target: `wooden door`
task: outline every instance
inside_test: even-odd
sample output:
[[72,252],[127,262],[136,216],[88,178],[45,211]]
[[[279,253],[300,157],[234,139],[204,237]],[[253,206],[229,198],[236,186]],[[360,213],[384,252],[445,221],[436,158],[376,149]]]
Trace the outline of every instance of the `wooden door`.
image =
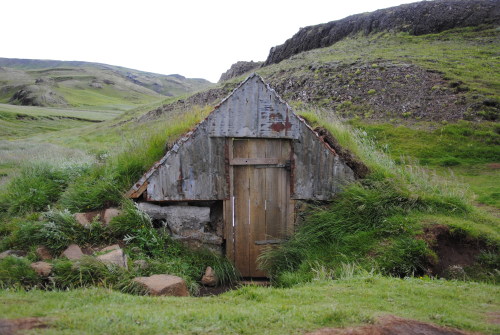
[[280,243],[291,231],[293,227],[293,209],[290,198],[290,162],[291,148],[289,140],[269,139],[236,139],[229,139],[231,187],[231,199],[226,202],[226,226],[226,251],[243,277],[266,277],[266,273],[258,268],[257,259],[263,249],[271,245]]

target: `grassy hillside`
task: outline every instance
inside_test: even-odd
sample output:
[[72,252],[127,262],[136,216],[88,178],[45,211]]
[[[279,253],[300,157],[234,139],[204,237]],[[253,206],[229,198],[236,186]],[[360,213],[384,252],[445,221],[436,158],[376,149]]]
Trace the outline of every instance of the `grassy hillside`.
[[128,110],[142,104],[160,100],[166,96],[174,96],[194,92],[210,85],[208,81],[201,79],[189,79],[179,75],[162,75],[98,63],[12,59],[0,58],[0,102],[27,105],[68,107],[102,109]]

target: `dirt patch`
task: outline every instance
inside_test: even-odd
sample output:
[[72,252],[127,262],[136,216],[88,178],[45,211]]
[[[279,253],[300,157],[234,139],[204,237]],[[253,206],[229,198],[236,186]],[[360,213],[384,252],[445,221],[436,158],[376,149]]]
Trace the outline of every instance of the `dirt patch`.
[[500,312],[489,312],[491,313],[487,313],[487,319],[489,323],[493,324],[500,325]]
[[463,271],[463,267],[474,265],[477,257],[481,251],[486,249],[484,242],[457,235],[451,233],[448,226],[434,224],[436,225],[430,225],[424,228],[424,233],[420,238],[426,241],[435,252],[438,258],[437,262],[431,265],[430,270],[431,274],[446,277],[454,274],[450,272]]
[[237,288],[237,286],[235,285],[223,285],[225,286],[210,287],[206,286],[202,286],[196,296],[199,297],[214,296],[222,294],[226,292]]
[[499,169],[500,169],[500,163],[489,163],[491,164],[487,164],[486,167],[489,169],[494,169],[492,170]]
[[396,335],[400,334],[411,335],[460,335],[475,334],[473,333],[465,332],[457,329],[439,326],[432,324],[414,320],[406,319],[390,315],[380,317],[374,325],[369,325],[342,329],[338,328],[326,328],[307,333],[309,335]]
[[0,335],[12,335],[19,334],[21,330],[26,330],[44,328],[48,328],[47,320],[43,318],[31,317],[26,318],[10,319],[0,319]]
[[99,216],[99,222],[104,223],[104,217],[105,209],[101,210],[98,210],[84,213],[86,219],[90,222],[92,222],[96,216]]

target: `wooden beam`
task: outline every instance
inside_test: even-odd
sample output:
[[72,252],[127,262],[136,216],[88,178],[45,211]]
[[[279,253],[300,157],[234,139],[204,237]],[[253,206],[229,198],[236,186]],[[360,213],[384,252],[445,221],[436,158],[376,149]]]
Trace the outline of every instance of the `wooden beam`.
[[126,194],[126,197],[129,198],[136,198],[140,197],[142,193],[146,190],[148,186],[148,182],[146,181],[136,190],[134,191],[133,189],[128,191]]

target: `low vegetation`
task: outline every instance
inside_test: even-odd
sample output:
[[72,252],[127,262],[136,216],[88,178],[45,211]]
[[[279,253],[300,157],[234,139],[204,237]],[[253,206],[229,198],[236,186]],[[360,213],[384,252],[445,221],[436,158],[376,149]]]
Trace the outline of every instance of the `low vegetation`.
[[498,310],[498,291],[496,286],[485,284],[415,278],[397,279],[366,273],[353,274],[348,272],[342,278],[331,280],[319,276],[310,283],[299,285],[289,289],[248,286],[215,297],[189,298],[159,297],[155,298],[131,296],[104,289],[84,289],[48,292],[37,290],[27,291],[5,290],[0,292],[0,314],[9,319],[30,316],[39,316],[48,324],[47,333],[54,334],[103,332],[109,334],[133,333],[138,334],[159,334],[167,332],[174,334],[284,334],[301,333],[324,327],[344,327],[374,322],[381,315],[389,314],[487,334],[499,333],[500,327],[489,321]]

